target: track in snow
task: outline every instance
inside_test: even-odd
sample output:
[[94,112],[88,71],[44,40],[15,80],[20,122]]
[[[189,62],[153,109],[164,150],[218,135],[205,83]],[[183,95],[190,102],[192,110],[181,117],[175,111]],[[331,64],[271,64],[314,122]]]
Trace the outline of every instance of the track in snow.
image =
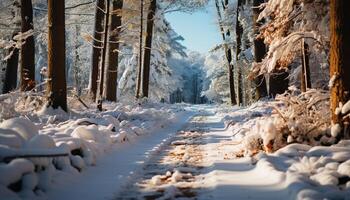
[[144,165],[140,171],[134,175],[126,185],[122,189],[115,199],[119,200],[126,199],[162,199],[183,198],[187,198],[191,199],[197,197],[197,192],[201,187],[203,177],[202,173],[203,165],[203,152],[200,145],[203,144],[203,140],[202,136],[205,129],[207,127],[205,123],[207,114],[202,115],[198,115],[192,118],[184,129],[180,131],[170,140],[159,148]]

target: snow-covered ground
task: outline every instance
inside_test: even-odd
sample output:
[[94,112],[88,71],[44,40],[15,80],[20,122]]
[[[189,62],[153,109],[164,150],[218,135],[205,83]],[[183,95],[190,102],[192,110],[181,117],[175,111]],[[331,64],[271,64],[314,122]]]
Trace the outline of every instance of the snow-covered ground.
[[[171,199],[175,198],[202,199],[295,199],[347,199],[350,193],[350,141],[344,140],[332,146],[314,146],[292,143],[268,154],[263,148],[269,145],[265,140],[277,138],[275,127],[268,119],[273,111],[271,102],[258,102],[248,108],[243,108],[208,105],[176,105],[152,104],[128,106],[109,104],[106,111],[101,113],[87,111],[83,113],[67,115],[58,112],[53,118],[52,111],[46,110],[21,118],[15,118],[1,123],[0,155],[3,161],[0,165],[0,199],[147,199]],[[59,156],[45,157],[53,154],[68,154]],[[44,158],[32,157],[39,154]]]

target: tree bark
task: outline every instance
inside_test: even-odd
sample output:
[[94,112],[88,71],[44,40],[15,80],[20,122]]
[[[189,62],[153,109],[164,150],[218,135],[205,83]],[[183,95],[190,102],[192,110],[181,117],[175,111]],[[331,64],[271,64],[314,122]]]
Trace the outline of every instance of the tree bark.
[[115,102],[117,99],[117,82],[118,70],[119,42],[119,36],[122,17],[120,13],[116,13],[121,10],[123,6],[123,0],[113,0],[112,3],[112,10],[111,14],[110,25],[108,49],[108,60],[106,78],[106,90],[105,92],[106,96],[106,100]]
[[[262,61],[266,54],[266,47],[262,38],[255,38],[253,42],[254,46],[254,59],[257,63]],[[263,75],[259,75],[254,81],[256,86],[256,100],[258,100],[262,98],[267,96],[267,90],[265,77]],[[261,25],[257,20],[259,15],[261,11],[262,10],[257,7],[260,6],[263,2],[264,4],[264,0],[253,0],[253,27],[254,35],[257,35],[259,32],[259,28]]]
[[[32,90],[35,86],[35,55],[34,36],[32,35],[25,39],[20,51],[21,57],[21,63],[20,67],[21,71],[21,90],[23,91],[27,91]],[[23,33],[33,29],[33,13],[32,4],[31,0],[21,0],[21,32]]]
[[92,62],[90,75],[89,92],[94,102],[96,99],[98,83],[98,77],[99,65],[101,57],[102,40],[103,28],[104,15],[103,8],[105,8],[105,0],[97,0],[96,4],[95,13],[95,20],[93,37],[94,37],[93,43],[92,56]]
[[[236,20],[236,46],[237,44],[236,53],[236,67],[238,80],[237,93],[238,98],[236,99],[238,100],[237,103],[238,105],[242,105],[243,103],[243,90],[242,92],[243,87],[242,74],[242,70],[238,65],[239,56],[241,52],[241,51],[243,28],[242,24],[239,21],[239,12],[242,6],[243,2],[242,0],[237,0]],[[228,3],[228,0],[225,1],[226,7]]]
[[347,10],[350,6],[350,1],[346,0],[330,0],[330,24],[331,38],[330,61],[330,69],[331,85],[330,89],[331,95],[330,99],[331,105],[332,125],[339,124],[342,130],[341,134],[337,136],[341,137],[349,133],[349,117],[345,117],[347,113],[340,112],[338,115],[336,111],[340,104],[346,104],[350,99],[350,40],[350,12]]
[[[11,47],[8,51],[8,53],[12,53],[12,55],[6,62],[5,74],[3,86],[3,94],[8,93],[17,88],[17,75],[19,60],[19,49],[15,48],[16,47]],[[16,35],[18,34],[18,30],[13,33],[12,38]]]
[[81,83],[79,73],[80,75],[79,59],[80,61],[79,52],[79,42],[80,28],[77,23],[75,27],[75,38],[76,36],[74,43],[75,41],[74,54],[74,63],[72,71],[74,76],[73,76],[75,80],[74,81],[77,94],[77,96],[80,96],[81,94]]
[[230,101],[231,105],[236,105],[236,99],[234,83],[234,75],[233,70],[234,68],[232,64],[232,53],[230,48],[228,48],[228,46],[226,42],[226,38],[224,29],[222,25],[222,18],[221,14],[218,0],[215,0],[215,3],[217,11],[219,22],[219,27],[222,34],[224,50],[225,52],[225,56],[227,61],[228,71],[229,84],[230,94]]
[[143,61],[142,78],[142,97],[148,97],[149,95],[149,79],[150,73],[151,57],[152,43],[153,35],[153,31],[155,16],[156,12],[157,4],[156,0],[151,0],[148,10],[147,21],[146,35],[145,44],[144,57]]
[[311,88],[310,69],[309,64],[309,57],[308,46],[304,39],[303,38],[301,42],[302,60],[302,64],[301,81],[301,91],[305,93],[308,88]]
[[136,87],[136,92],[135,96],[137,100],[140,96],[141,85],[142,67],[142,63],[143,55],[142,57],[143,49],[143,17],[144,13],[143,8],[144,7],[143,5],[144,1],[142,0],[140,0],[140,28],[139,43],[139,47],[138,64],[137,78]]
[[55,109],[60,108],[67,112],[67,95],[66,86],[65,63],[65,6],[64,1],[48,0],[48,85],[47,83],[48,106]]
[[108,36],[109,15],[110,14],[109,9],[110,5],[109,0],[106,0],[105,9],[105,18],[103,42],[102,54],[101,61],[99,77],[99,86],[98,90],[99,92],[97,100],[97,107],[99,111],[102,111],[103,94],[104,88],[105,69],[106,56],[107,52]]

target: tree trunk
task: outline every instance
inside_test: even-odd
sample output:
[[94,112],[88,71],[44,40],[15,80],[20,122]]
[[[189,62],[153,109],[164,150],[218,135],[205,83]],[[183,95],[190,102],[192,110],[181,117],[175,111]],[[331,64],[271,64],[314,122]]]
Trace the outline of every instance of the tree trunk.
[[[35,55],[34,36],[32,35],[25,39],[25,40],[21,48],[20,55],[21,53],[21,63],[20,67],[21,71],[21,90],[23,91],[27,91],[32,90],[35,86]],[[32,4],[31,0],[21,0],[21,32],[23,33],[33,29],[33,13]]]
[[145,45],[144,56],[143,62],[142,85],[142,96],[144,97],[148,97],[149,89],[149,78],[150,72],[152,43],[153,35],[153,31],[155,16],[156,12],[157,4],[156,0],[151,0],[151,2],[148,9],[147,22]]
[[[242,92],[243,87],[242,74],[242,70],[238,65],[239,56],[241,52],[241,43],[242,45],[241,39],[242,41],[243,28],[242,24],[239,21],[239,12],[242,6],[243,2],[242,0],[237,0],[236,20],[236,46],[237,44],[236,53],[236,66],[238,81],[237,93],[238,99],[237,105],[243,105],[243,90]],[[228,0],[225,1],[226,7],[228,3]]]
[[48,106],[55,109],[60,108],[67,112],[67,95],[66,86],[65,63],[65,6],[64,1],[48,0],[48,85],[47,91],[48,99]]
[[[254,46],[254,59],[257,63],[262,61],[266,54],[266,47],[264,43],[262,38],[255,38],[253,42]],[[266,96],[267,96],[267,90],[265,77],[263,75],[259,75],[254,81],[256,86],[256,100],[258,100]],[[254,35],[257,35],[259,32],[259,28],[261,25],[257,20],[259,15],[261,11],[262,10],[257,7],[260,6],[263,2],[264,4],[264,0],[253,0],[253,27]]]
[[103,30],[104,26],[103,25],[104,17],[104,13],[102,9],[105,8],[105,0],[97,0],[96,4],[95,13],[95,20],[93,37],[94,37],[93,43],[92,56],[92,62],[90,75],[89,92],[94,102],[96,100],[98,81],[98,77],[99,65],[101,57],[102,39]]
[[142,57],[143,47],[143,12],[144,12],[143,9],[144,6],[143,5],[144,1],[142,0],[140,0],[140,28],[139,43],[139,47],[138,64],[137,79],[136,88],[136,92],[135,97],[138,99],[140,97],[141,83],[142,65],[142,61],[143,55]]
[[308,46],[304,39],[303,38],[301,42],[302,60],[302,64],[301,81],[301,91],[305,93],[308,88],[311,88],[310,69],[309,64],[309,59]]
[[118,72],[119,40],[120,27],[122,22],[122,18],[121,13],[117,13],[122,9],[123,5],[123,0],[113,0],[112,3],[112,10],[109,29],[110,29],[109,33],[108,54],[108,58],[106,78],[106,88],[105,92],[106,96],[106,100],[115,102],[117,99],[117,80]]
[[79,61],[80,60],[79,53],[79,42],[80,28],[78,24],[76,24],[75,29],[75,40],[74,55],[75,55],[74,59],[74,63],[72,71],[73,71],[75,86],[77,94],[80,98],[81,92],[81,83],[79,74],[82,72],[80,72]]
[[330,22],[331,38],[330,61],[330,69],[331,85],[330,89],[331,93],[331,107],[332,123],[333,125],[338,124],[342,131],[341,133],[336,135],[340,138],[344,136],[349,133],[349,124],[350,122],[349,117],[345,117],[348,113],[345,112],[344,107],[340,113],[336,111],[340,104],[344,104],[349,103],[350,97],[350,45],[350,12],[347,10],[350,6],[350,1],[346,0],[330,0]]
[[107,50],[108,38],[108,34],[109,16],[109,9],[110,5],[109,0],[106,0],[105,9],[105,18],[103,42],[102,54],[101,61],[99,77],[99,85],[98,92],[99,92],[97,100],[97,107],[99,111],[102,111],[102,107],[103,95],[104,87],[105,69],[106,56]]
[[234,86],[234,75],[233,70],[234,68],[232,64],[232,53],[230,48],[228,48],[228,46],[226,42],[226,38],[224,29],[222,25],[222,18],[221,14],[218,0],[215,0],[215,3],[217,11],[219,22],[219,27],[222,34],[222,39],[223,37],[225,55],[227,62],[228,68],[228,72],[230,95],[230,101],[231,105],[236,105],[236,98]]
[[[12,51],[12,55],[6,62],[5,74],[3,86],[3,94],[8,93],[17,88],[17,76],[19,56],[19,51],[17,48],[13,47],[11,47],[8,51],[8,53],[11,53]],[[18,30],[13,33],[12,38],[16,35],[18,34]]]

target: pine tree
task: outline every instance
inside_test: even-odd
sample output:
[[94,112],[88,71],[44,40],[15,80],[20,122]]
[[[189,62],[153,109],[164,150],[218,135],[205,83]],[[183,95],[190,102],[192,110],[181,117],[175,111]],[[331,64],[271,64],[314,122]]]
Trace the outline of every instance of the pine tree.
[[309,62],[309,57],[308,46],[304,39],[302,39],[301,44],[302,62],[301,82],[301,91],[305,93],[308,88],[311,88],[310,69]]
[[[257,63],[262,61],[266,54],[266,47],[264,43],[262,38],[254,38],[253,45],[254,43],[254,59]],[[267,96],[267,92],[266,81],[264,75],[260,75],[254,80],[256,87],[256,100],[258,100],[266,96]],[[257,23],[258,17],[261,11],[259,7],[263,2],[264,4],[264,0],[253,0],[253,13],[254,35],[257,35],[259,32],[259,28],[261,25],[258,21]]]
[[104,17],[104,13],[102,9],[105,8],[105,0],[97,0],[96,2],[95,15],[95,20],[93,37],[94,37],[93,43],[92,56],[91,71],[90,76],[89,91],[91,96],[94,101],[96,100],[97,91],[98,83],[98,75],[100,60],[101,59],[102,35],[104,26],[103,25]]
[[113,0],[112,3],[112,10],[110,18],[109,37],[108,50],[108,59],[106,77],[106,91],[105,89],[106,100],[111,101],[116,101],[117,91],[117,78],[118,72],[119,40],[120,28],[122,21],[122,17],[120,13],[119,13],[123,6],[123,0]]
[[[331,104],[332,124],[334,125],[338,124],[342,130],[344,134],[349,134],[349,122],[350,124],[349,116],[345,117],[349,111],[346,112],[347,109],[341,109],[341,112],[337,112],[337,108],[342,104],[343,105],[349,103],[350,99],[350,45],[350,12],[347,10],[350,6],[350,1],[346,0],[330,0],[330,22],[331,38],[330,61],[330,67],[331,85],[330,89],[331,93]],[[339,134],[338,136],[343,136],[343,134]]]
[[142,71],[142,62],[143,56],[142,58],[143,48],[143,18],[144,13],[143,9],[144,5],[143,6],[144,2],[143,0],[140,0],[140,25],[139,42],[139,47],[138,64],[137,78],[136,85],[136,92],[135,97],[138,99],[140,96]]
[[231,50],[228,46],[226,42],[226,37],[224,28],[222,24],[222,18],[218,0],[215,0],[216,10],[217,8],[217,13],[219,21],[219,26],[222,36],[225,55],[227,61],[228,71],[229,86],[230,92],[230,101],[231,105],[235,105],[237,104],[236,99],[234,83],[234,75],[233,70],[234,68],[232,64],[232,54]]
[[142,73],[142,97],[148,97],[149,89],[149,77],[150,73],[151,55],[152,46],[153,32],[154,23],[157,5],[157,4],[156,0],[151,0],[148,10],[146,34],[145,45],[144,55]]
[[67,112],[67,95],[66,86],[65,63],[65,5],[64,1],[48,0],[48,85],[47,91],[48,93],[48,106],[55,109],[60,108]]
[[[19,56],[19,51],[17,48],[13,47],[11,47],[10,49],[9,47],[8,53],[12,54],[10,58],[8,60],[7,58],[6,64],[5,75],[4,79],[3,94],[11,92],[12,90],[16,89],[17,85],[17,75]],[[12,36],[12,38],[16,35],[18,34],[18,30],[15,30]]]
[[[20,67],[21,71],[21,90],[24,91],[28,91],[34,88],[35,86],[35,55],[34,36],[32,35],[25,39],[20,51],[21,59],[21,63]],[[31,0],[21,0],[21,32],[23,33],[33,29],[33,13],[32,4]]]
[[103,40],[103,45],[101,58],[99,74],[99,85],[98,90],[97,107],[99,111],[102,111],[103,94],[104,88],[105,68],[106,58],[107,53],[108,35],[109,16],[110,14],[109,9],[110,11],[110,4],[109,0],[106,0],[105,9],[104,31]]
[[[237,0],[236,20],[236,47],[237,45],[236,52],[236,65],[238,81],[237,94],[237,104],[239,105],[243,104],[243,90],[242,92],[243,87],[242,74],[242,70],[238,65],[239,56],[241,52],[242,37],[243,31],[243,27],[240,21],[239,20],[239,12],[243,4],[243,0]],[[225,0],[227,6],[228,3],[228,0]]]

